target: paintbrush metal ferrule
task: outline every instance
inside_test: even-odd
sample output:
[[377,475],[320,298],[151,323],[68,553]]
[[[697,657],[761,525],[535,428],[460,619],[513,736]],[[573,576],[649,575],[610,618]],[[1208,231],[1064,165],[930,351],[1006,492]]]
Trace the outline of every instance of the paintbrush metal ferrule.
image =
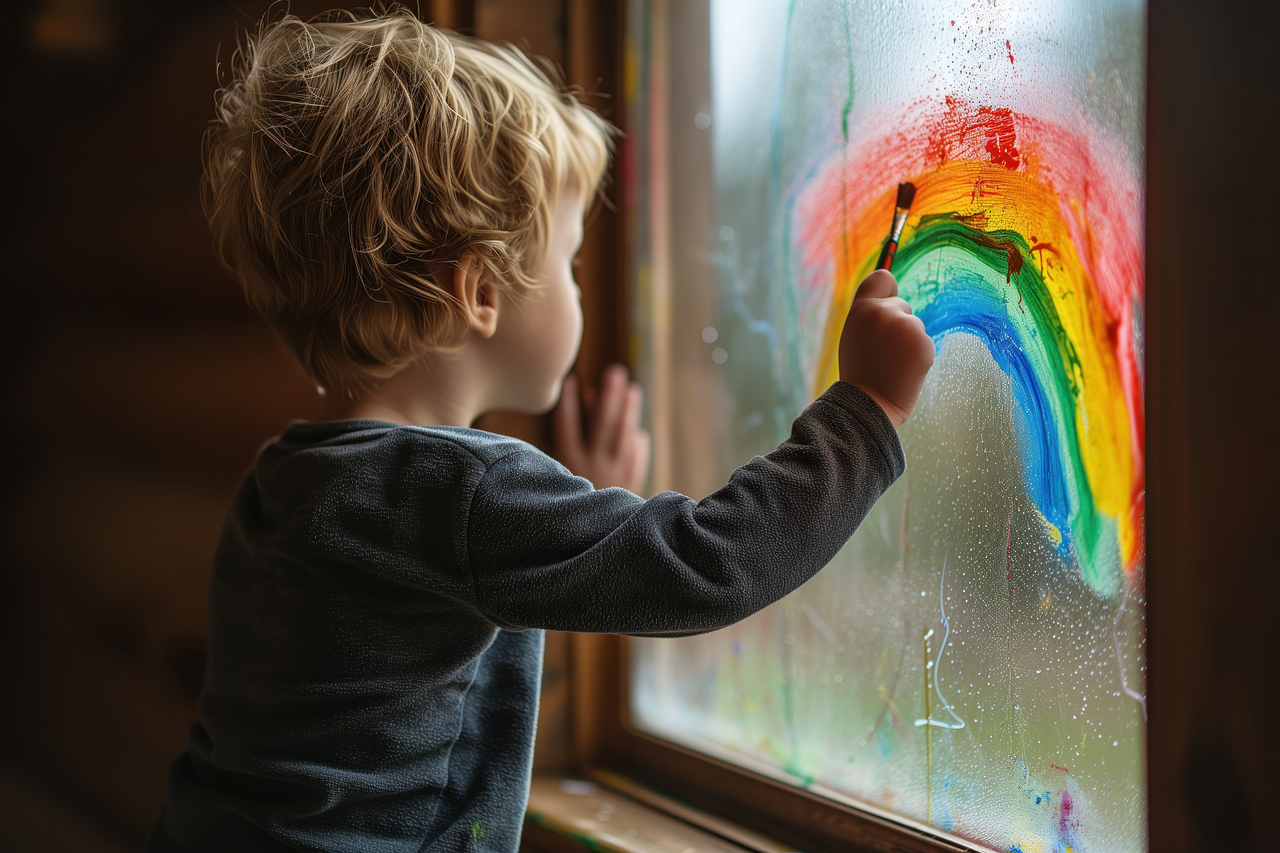
[[900,240],[908,216],[909,210],[902,207],[896,207],[890,234],[890,240],[897,242]]
[[890,270],[897,250],[916,191],[915,185],[907,181],[899,184],[896,204],[890,232],[881,253],[876,266],[877,270]]

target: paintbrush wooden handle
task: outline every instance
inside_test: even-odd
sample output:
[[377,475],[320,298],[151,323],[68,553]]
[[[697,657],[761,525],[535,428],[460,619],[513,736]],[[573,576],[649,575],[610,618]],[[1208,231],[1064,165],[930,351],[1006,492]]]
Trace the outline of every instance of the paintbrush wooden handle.
[[879,257],[876,267],[877,270],[891,270],[892,265],[898,246],[898,242],[890,238],[885,244]]

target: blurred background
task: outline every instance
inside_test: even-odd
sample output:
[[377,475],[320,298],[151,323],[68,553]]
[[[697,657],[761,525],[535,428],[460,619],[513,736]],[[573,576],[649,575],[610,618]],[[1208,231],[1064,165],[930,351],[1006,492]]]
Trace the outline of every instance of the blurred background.
[[[19,851],[109,851],[139,848],[159,808],[168,764],[182,749],[195,709],[205,661],[205,591],[213,550],[234,489],[259,446],[294,420],[315,417],[320,399],[214,259],[199,199],[201,137],[213,112],[213,96],[240,34],[270,7],[265,0],[23,0],[9,6],[4,62],[9,101],[4,242],[4,453],[0,612],[4,688],[0,705],[0,849]],[[567,0],[482,0],[444,3],[421,0],[419,16],[484,38],[511,41],[565,66]],[[567,761],[566,637],[550,635],[537,758],[539,769],[554,769]],[[545,444],[540,421],[497,415],[484,425]],[[344,3],[295,0],[289,10],[304,17]]]

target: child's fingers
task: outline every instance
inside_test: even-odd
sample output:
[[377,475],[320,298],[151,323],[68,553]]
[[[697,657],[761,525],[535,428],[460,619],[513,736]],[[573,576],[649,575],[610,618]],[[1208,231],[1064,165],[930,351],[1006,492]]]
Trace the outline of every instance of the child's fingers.
[[651,439],[647,431],[637,429],[634,440],[634,452],[632,456],[627,478],[628,488],[633,492],[640,494],[646,482],[651,452]]
[[554,438],[557,450],[561,456],[570,455],[575,456],[581,453],[583,442],[581,426],[581,415],[578,397],[578,387],[576,379],[572,374],[563,380],[561,397],[559,403],[553,412],[552,421]]
[[627,419],[626,426],[629,431],[634,431],[639,428],[640,420],[643,407],[643,392],[640,386],[636,383],[629,384]]
[[592,426],[591,439],[594,445],[616,452],[616,445],[615,435],[620,427],[625,408],[627,393],[627,376],[625,368],[618,365],[611,365],[606,369],[602,378],[599,398],[594,415]]
[[913,310],[910,304],[906,300],[896,297],[894,297],[888,304],[905,314],[909,315],[913,315]]
[[898,288],[896,280],[888,270],[876,270],[863,279],[855,295],[855,299],[896,297],[898,293]]
[[638,430],[642,403],[642,393],[640,387],[635,384],[629,384],[626,389],[623,408],[616,430],[609,445],[609,450],[612,455],[617,455],[622,451],[623,444],[629,436]]

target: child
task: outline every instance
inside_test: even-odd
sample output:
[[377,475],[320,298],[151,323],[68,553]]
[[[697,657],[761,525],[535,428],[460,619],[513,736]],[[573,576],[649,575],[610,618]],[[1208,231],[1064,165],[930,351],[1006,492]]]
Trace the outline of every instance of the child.
[[[911,412],[933,357],[933,345],[885,272],[864,280],[846,322],[838,382],[796,418],[789,441],[738,469],[727,485],[700,502],[666,491],[646,501],[623,488],[597,488],[523,442],[468,428],[487,409],[549,410],[574,359],[583,322],[570,264],[581,239],[583,211],[606,170],[611,131],[602,119],[561,91],[518,52],[434,30],[402,11],[367,20],[337,13],[307,24],[291,16],[264,27],[243,52],[234,83],[222,93],[207,148],[206,202],[219,249],[248,296],[329,396],[326,421],[296,424],[264,447],[235,500],[214,563],[208,676],[188,750],[175,762],[150,851],[516,851],[529,784],[543,639],[540,628],[677,637],[727,626],[783,597],[824,567],[905,466],[895,429]],[[647,449],[636,423],[639,396],[614,372],[597,403],[612,438],[589,449],[570,427],[566,457],[617,482],[637,482]]]

